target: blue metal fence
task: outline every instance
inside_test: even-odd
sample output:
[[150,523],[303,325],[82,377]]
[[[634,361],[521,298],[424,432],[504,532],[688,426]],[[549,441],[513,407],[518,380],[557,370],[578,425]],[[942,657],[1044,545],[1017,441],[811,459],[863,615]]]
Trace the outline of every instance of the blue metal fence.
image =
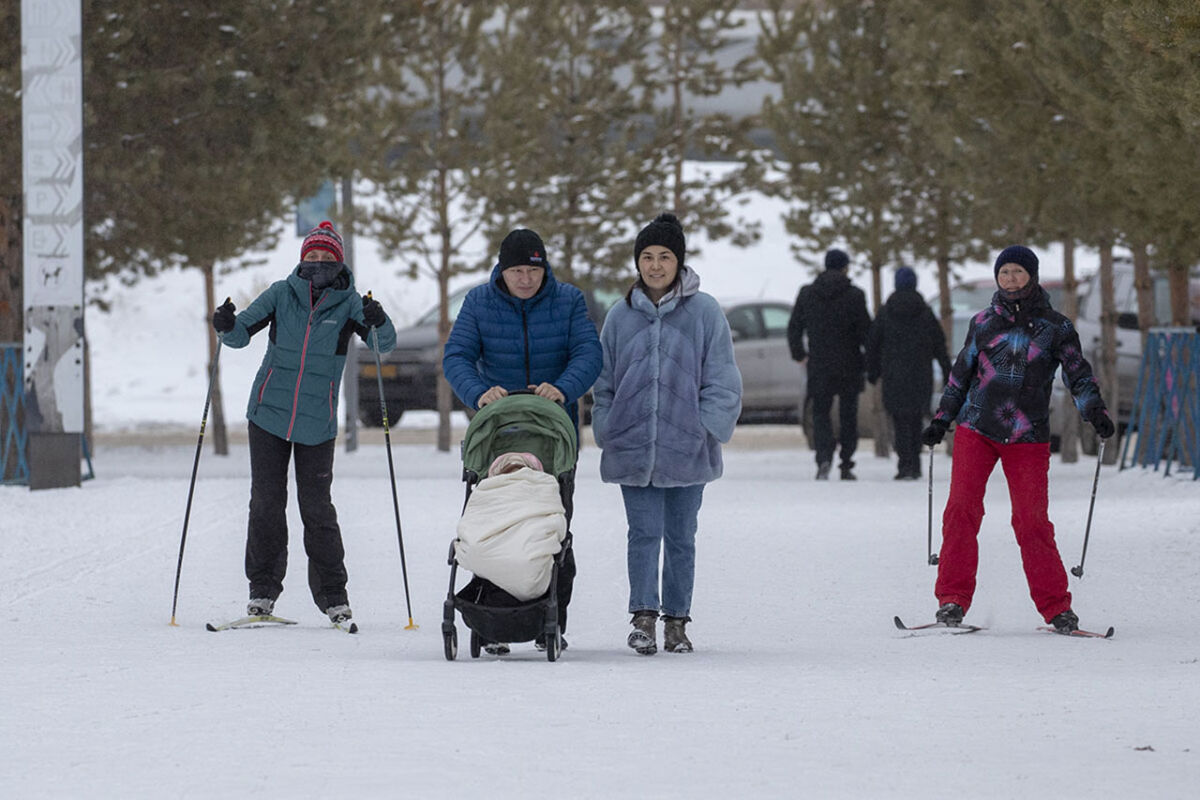
[[27,459],[27,433],[25,428],[22,356],[22,345],[13,343],[0,343],[0,484],[29,484],[29,469]]
[[1173,464],[1193,468],[1193,479],[1200,479],[1200,332],[1190,328],[1155,328],[1150,330],[1143,353],[1138,382],[1122,452],[1121,466],[1163,467],[1164,476],[1170,474]]

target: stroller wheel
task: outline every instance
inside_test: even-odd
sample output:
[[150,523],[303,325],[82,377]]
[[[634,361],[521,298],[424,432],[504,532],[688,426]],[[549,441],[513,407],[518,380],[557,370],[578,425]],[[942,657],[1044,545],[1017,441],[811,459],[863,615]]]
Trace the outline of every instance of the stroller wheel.
[[477,632],[472,630],[470,637],[470,654],[473,659],[479,659],[482,647],[481,643],[481,639]]
[[547,661],[554,662],[561,653],[561,638],[556,625],[553,633],[547,633],[545,637]]
[[453,627],[448,631],[444,631],[443,635],[444,641],[444,653],[445,657],[448,661],[452,661],[456,659],[458,646],[457,643],[457,629]]

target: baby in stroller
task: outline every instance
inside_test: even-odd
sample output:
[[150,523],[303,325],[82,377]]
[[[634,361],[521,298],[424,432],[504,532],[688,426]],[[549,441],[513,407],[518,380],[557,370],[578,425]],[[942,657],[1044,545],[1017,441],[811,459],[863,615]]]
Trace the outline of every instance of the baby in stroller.
[[455,554],[460,566],[489,581],[523,603],[543,596],[549,586],[555,554],[559,552],[567,530],[567,521],[557,479],[543,471],[541,461],[530,452],[509,452],[497,456],[488,469],[488,476],[480,481],[471,493],[457,526]]
[[[564,633],[575,569],[572,548],[573,488],[578,445],[576,427],[561,405],[530,393],[513,393],[482,408],[471,420],[462,443],[463,480],[467,487],[463,510],[449,553],[449,588],[443,610],[442,632],[447,661],[457,656],[456,612],[461,614],[470,631],[472,659],[485,649],[490,655],[508,654],[507,642],[531,642],[553,662],[565,647]],[[467,585],[456,591],[456,575],[460,566],[475,573]]]

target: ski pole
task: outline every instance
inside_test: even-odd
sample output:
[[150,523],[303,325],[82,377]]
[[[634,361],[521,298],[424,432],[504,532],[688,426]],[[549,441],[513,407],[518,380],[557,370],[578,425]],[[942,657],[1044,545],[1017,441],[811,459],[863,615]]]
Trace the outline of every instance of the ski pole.
[[1099,475],[1104,453],[1105,439],[1100,439],[1098,449],[1097,460],[1092,489],[1088,515],[1085,530],[1085,535],[1081,557],[1079,565],[1071,569],[1071,573],[1077,577],[1082,577],[1084,572],[1083,566],[1086,555],[1092,519]]
[[[374,355],[383,429],[388,460],[390,481],[399,545],[406,603],[408,614],[408,623],[405,630],[414,630],[419,627],[413,620],[407,573],[406,562],[393,461],[390,442],[390,435],[386,404],[382,379],[382,366],[378,344],[377,327],[371,326],[371,348]],[[367,292],[367,298],[371,300],[371,293]]]
[[928,533],[927,537],[928,543],[928,565],[937,565],[939,562],[939,556],[932,551],[933,506],[933,472],[935,448],[931,446],[929,456],[929,463],[928,502]]
[[[177,626],[176,619],[176,612],[182,565],[188,526],[192,504],[197,473],[211,400],[212,391],[217,371],[222,344],[219,336],[211,368],[206,396],[192,470],[183,524],[175,578],[170,625]],[[228,297],[226,303],[231,302]]]

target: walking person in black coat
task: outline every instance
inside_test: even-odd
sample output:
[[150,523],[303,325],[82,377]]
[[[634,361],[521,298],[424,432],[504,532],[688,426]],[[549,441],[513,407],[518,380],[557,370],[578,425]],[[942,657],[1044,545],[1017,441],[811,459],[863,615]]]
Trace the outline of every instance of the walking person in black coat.
[[930,414],[933,388],[932,362],[936,359],[940,367],[944,386],[951,369],[944,332],[924,298],[916,289],[917,276],[910,267],[901,267],[895,274],[895,291],[888,299],[870,328],[867,349],[867,380],[873,384],[882,377],[882,398],[885,409],[892,417],[898,462],[897,480],[915,480],[921,477],[920,455],[921,433],[925,418]]
[[[842,480],[855,480],[853,455],[856,449],[858,437],[857,417],[858,397],[864,387],[864,362],[863,351],[871,322],[863,291],[852,285],[848,276],[849,256],[841,250],[832,248],[825,255],[825,271],[812,283],[801,288],[789,321],[787,337],[793,359],[806,364],[808,397],[812,403],[814,443],[818,468],[816,479],[828,479],[836,444],[841,448],[840,474]],[[831,410],[835,396],[839,406],[839,435],[835,443],[832,427]]]

